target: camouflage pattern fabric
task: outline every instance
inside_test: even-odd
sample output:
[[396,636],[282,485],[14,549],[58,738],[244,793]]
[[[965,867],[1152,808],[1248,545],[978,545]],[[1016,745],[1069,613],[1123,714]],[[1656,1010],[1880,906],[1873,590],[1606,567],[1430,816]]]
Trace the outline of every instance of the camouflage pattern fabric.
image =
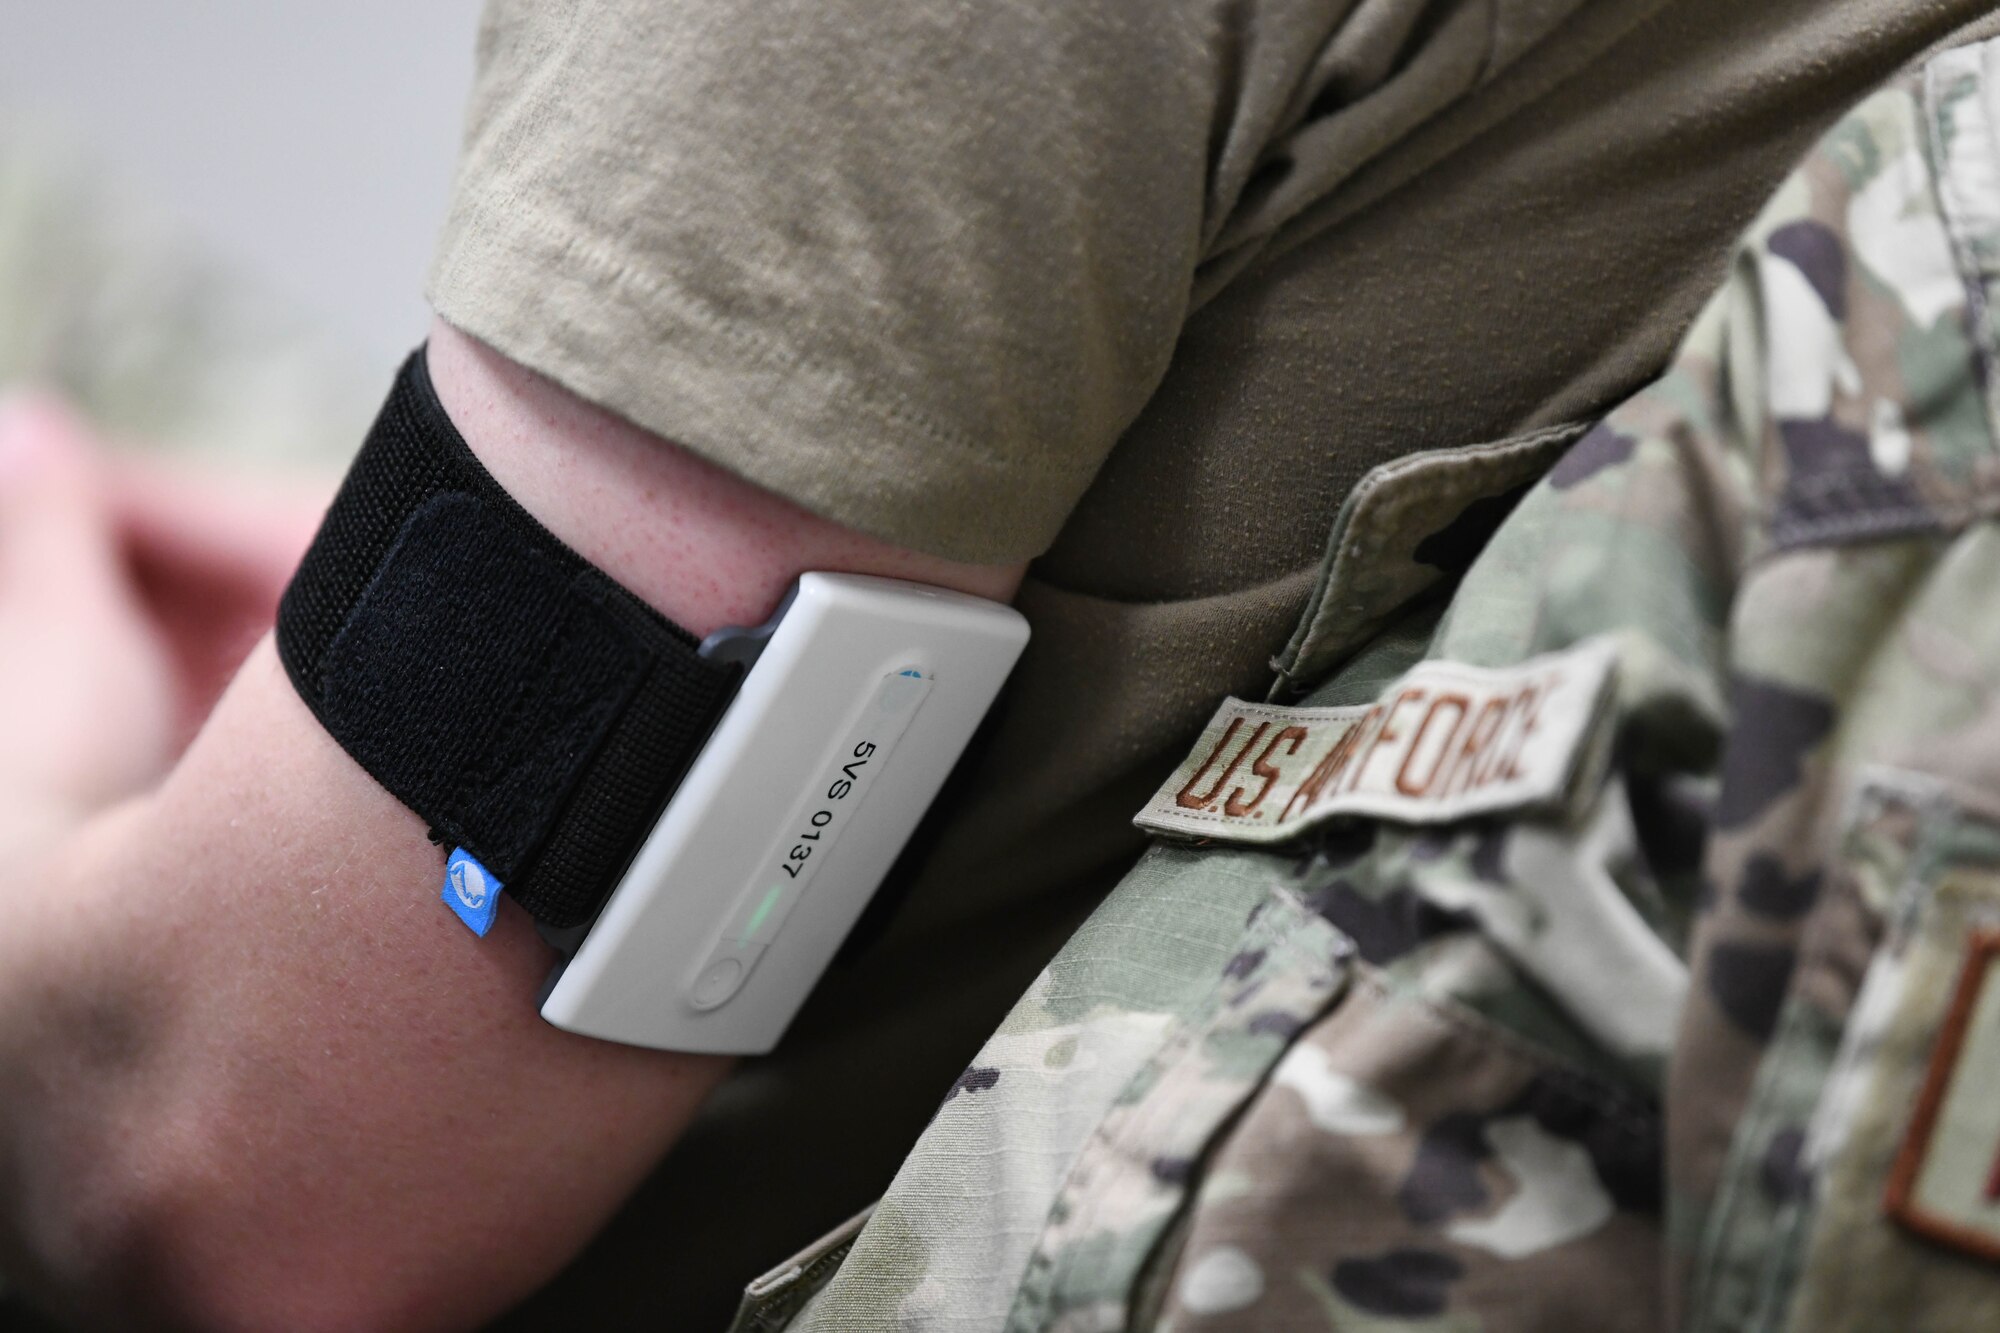
[[[2000,45],[1955,49],[1867,101],[1830,132],[1755,221],[1669,373],[1587,432],[1434,454],[1374,475],[1342,512],[1313,605],[1282,662],[1278,703],[1379,706],[1422,660],[1503,669],[1592,642],[1615,647],[1615,696],[1592,732],[1610,759],[1576,806],[1454,818],[1305,815],[1279,846],[1235,845],[1220,814],[1212,837],[1160,843],[1059,955],[952,1089],[874,1214],[752,1286],[737,1328],[1533,1330],[1960,1330],[2000,1326],[2000,842],[2000,455],[1992,361],[2000,322]],[[1248,774],[1289,781],[1278,732],[1189,799],[1256,817]]]

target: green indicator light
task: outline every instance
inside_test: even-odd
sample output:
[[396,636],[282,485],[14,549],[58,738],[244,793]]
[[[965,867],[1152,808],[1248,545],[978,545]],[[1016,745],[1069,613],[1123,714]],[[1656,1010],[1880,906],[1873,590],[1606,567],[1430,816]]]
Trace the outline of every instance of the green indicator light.
[[777,905],[784,891],[785,886],[781,884],[770,888],[754,912],[747,925],[744,933],[746,940],[754,939],[760,927]]

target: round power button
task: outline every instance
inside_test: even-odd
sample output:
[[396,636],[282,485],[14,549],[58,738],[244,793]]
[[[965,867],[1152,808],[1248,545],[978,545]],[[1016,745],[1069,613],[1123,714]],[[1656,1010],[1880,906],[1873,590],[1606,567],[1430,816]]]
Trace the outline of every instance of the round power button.
[[695,1008],[705,1010],[715,1008],[729,999],[739,989],[744,977],[744,967],[740,960],[732,957],[725,957],[714,962],[701,973],[693,986],[690,997]]

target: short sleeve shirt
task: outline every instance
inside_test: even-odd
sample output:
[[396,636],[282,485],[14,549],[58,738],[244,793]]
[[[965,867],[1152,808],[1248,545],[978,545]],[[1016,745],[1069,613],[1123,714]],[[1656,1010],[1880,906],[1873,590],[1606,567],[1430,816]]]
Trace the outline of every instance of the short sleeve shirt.
[[[715,1305],[681,1305],[690,1323],[721,1322],[742,1278],[873,1198],[980,1040],[1141,847],[1128,821],[1224,694],[1263,695],[1310,594],[1337,514],[1370,469],[1431,450],[1518,437],[1595,415],[1656,374],[1719,275],[1731,241],[1814,136],[1865,92],[1984,7],[1880,0],[1247,0],[1030,0],[932,5],[493,0],[485,18],[462,162],[429,293],[445,319],[591,400],[830,519],[935,554],[988,562],[1036,559],[1017,601],[1035,630],[995,729],[895,909],[822,984],[782,1050],[742,1078],[683,1143],[623,1227],[678,1226],[697,1202],[707,1220],[701,1261],[648,1272],[645,1288],[719,1292]],[[616,1239],[549,1300],[613,1301]],[[1450,579],[1477,541],[1445,541],[1427,553]],[[1465,532],[1490,530],[1489,509],[1468,509]]]

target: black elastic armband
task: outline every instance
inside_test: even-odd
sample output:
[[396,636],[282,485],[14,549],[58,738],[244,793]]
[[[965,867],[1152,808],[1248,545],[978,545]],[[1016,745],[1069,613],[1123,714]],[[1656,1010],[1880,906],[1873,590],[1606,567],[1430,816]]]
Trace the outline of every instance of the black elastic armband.
[[337,742],[390,792],[428,822],[433,840],[466,849],[503,883],[507,894],[545,926],[564,929],[588,922],[627,865],[732,695],[742,669],[698,656],[696,641],[556,539],[505,493],[472,454],[436,398],[421,349],[409,358],[282,601],[276,633],[279,654],[297,691]]

